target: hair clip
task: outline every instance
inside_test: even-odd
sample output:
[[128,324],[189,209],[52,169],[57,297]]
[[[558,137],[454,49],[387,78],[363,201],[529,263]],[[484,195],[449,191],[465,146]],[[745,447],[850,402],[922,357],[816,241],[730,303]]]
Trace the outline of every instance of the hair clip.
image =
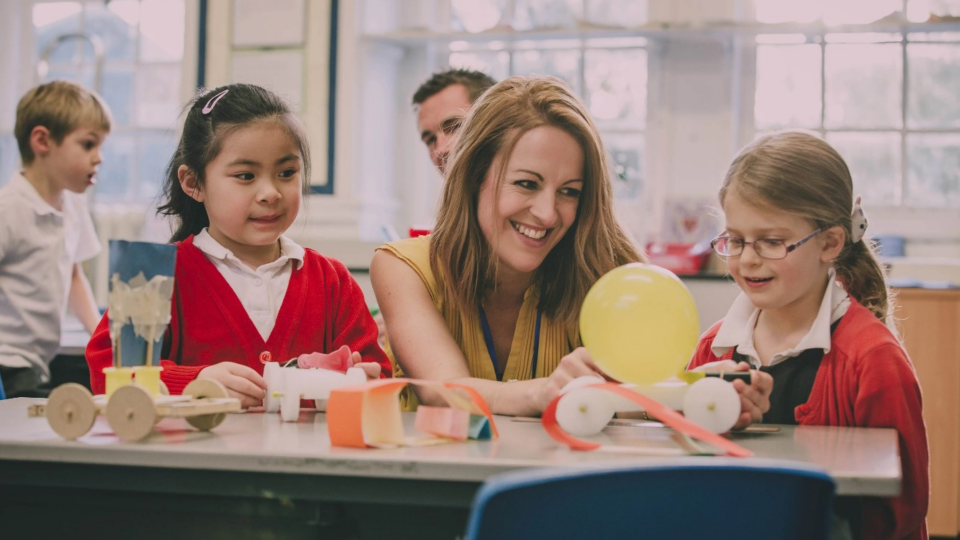
[[851,240],[853,244],[861,241],[866,231],[868,224],[868,220],[861,206],[861,198],[859,195],[856,199],[851,216]]
[[202,109],[202,114],[206,115],[210,113],[219,100],[227,93],[229,92],[229,88],[217,94],[210,99]]

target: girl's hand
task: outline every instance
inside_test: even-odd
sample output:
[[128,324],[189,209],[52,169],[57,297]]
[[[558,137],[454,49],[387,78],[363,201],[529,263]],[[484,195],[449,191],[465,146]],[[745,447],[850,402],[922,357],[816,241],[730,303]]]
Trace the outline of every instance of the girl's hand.
[[205,368],[200,371],[197,378],[214,380],[222,384],[227,390],[229,397],[236,398],[240,400],[243,409],[262,405],[266,389],[266,384],[263,378],[255,370],[243,365],[228,361],[215,364]]
[[558,366],[549,377],[538,379],[542,382],[535,398],[535,405],[538,411],[542,412],[567,384],[574,379],[584,376],[595,376],[605,378],[591,358],[585,347],[579,347],[563,358],[562,358]]
[[769,374],[758,370],[753,370],[748,362],[737,363],[732,360],[724,360],[707,363],[691,371],[713,372],[751,371],[751,384],[747,385],[742,380],[736,380],[732,382],[740,397],[741,403],[741,413],[739,419],[732,429],[742,429],[753,423],[761,420],[764,413],[768,411],[770,407],[769,397],[773,387],[773,379]]
[[757,370],[751,370],[750,363],[742,362],[736,365],[735,371],[751,371],[751,384],[747,385],[742,380],[736,380],[732,383],[740,396],[741,402],[741,412],[740,417],[732,429],[743,429],[755,422],[759,422],[762,418],[763,414],[769,410],[770,406],[769,398],[773,388],[773,379],[770,374]]
[[353,366],[362,368],[366,376],[368,381],[373,380],[377,380],[380,378],[381,370],[381,366],[375,362],[362,362],[360,352],[351,352],[351,362]]

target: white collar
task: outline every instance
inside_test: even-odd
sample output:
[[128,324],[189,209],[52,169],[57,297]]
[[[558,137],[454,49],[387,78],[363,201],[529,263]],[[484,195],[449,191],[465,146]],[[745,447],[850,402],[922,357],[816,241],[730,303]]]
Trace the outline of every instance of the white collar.
[[[835,270],[831,268],[828,274],[829,284],[825,292],[817,315],[808,333],[800,340],[796,346],[776,354],[772,357],[770,365],[774,365],[782,361],[796,356],[808,349],[822,349],[826,355],[830,350],[832,337],[830,326],[845,314],[850,304],[850,297],[836,279]],[[745,294],[741,292],[724,318],[710,348],[718,358],[735,347],[738,353],[748,358],[756,366],[760,366],[759,357],[754,346],[754,330],[761,310],[755,307]]]
[[61,216],[62,212],[53,207],[45,200],[41,196],[31,182],[25,177],[22,172],[15,172],[11,177],[8,184],[11,190],[24,196],[29,202],[31,207],[37,215],[46,215],[51,214]]
[[[206,227],[200,233],[194,236],[193,242],[195,246],[210,257],[224,261],[229,261],[241,267],[245,266],[231,251],[223,246],[210,235]],[[305,254],[304,248],[284,235],[280,236],[280,255],[276,261],[261,266],[260,268],[270,268],[283,266],[290,260],[294,261],[294,266],[297,270],[302,266]]]

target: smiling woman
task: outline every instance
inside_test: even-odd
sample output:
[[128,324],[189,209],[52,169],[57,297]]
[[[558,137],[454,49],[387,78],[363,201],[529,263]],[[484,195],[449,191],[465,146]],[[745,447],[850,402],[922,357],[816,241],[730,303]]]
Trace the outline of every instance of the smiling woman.
[[[549,77],[512,77],[491,88],[470,110],[450,159],[436,228],[433,235],[387,244],[378,251],[371,266],[371,279],[388,328],[390,354],[395,361],[395,373],[435,380],[452,380],[476,388],[499,414],[538,415],[568,381],[579,376],[599,374],[580,342],[576,321],[586,291],[600,276],[619,265],[642,260],[642,256],[614,218],[611,176],[606,153],[587,110],[560,79]],[[414,406],[417,398],[432,404],[432,395],[406,396],[408,408]]]

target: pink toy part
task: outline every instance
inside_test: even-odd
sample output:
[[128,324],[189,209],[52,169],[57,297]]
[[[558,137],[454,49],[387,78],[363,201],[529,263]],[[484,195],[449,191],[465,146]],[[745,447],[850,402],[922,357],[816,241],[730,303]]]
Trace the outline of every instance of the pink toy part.
[[332,353],[321,353],[317,352],[300,355],[297,360],[298,367],[302,369],[315,368],[327,369],[344,373],[352,366],[351,360],[351,350],[346,344]]
[[439,437],[457,440],[467,440],[470,416],[469,411],[443,407],[433,407],[420,405],[416,412],[415,429],[421,432]]
[[[583,388],[596,388],[619,395],[640,406],[667,426],[680,433],[712,445],[733,457],[749,457],[753,455],[751,451],[703,428],[657,401],[615,383],[596,383]],[[542,416],[542,424],[547,432],[554,440],[575,450],[587,451],[599,449],[602,445],[598,443],[577,438],[562,429],[556,419],[557,406],[562,396],[558,396],[545,409]]]

